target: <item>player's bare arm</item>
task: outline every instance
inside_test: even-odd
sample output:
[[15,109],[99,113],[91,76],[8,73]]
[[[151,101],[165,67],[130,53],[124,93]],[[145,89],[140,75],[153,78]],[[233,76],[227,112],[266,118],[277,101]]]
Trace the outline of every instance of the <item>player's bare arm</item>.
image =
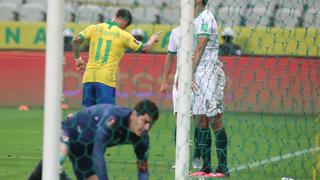
[[77,70],[83,70],[85,69],[85,65],[86,65],[84,60],[81,58],[80,53],[80,45],[82,42],[80,35],[76,35],[73,39],[72,44],[73,44],[74,56],[76,63]]
[[208,41],[208,38],[206,37],[199,37],[199,42],[194,51],[193,59],[192,64],[192,74],[194,74],[201,59],[206,46]]
[[169,78],[169,76],[173,68],[173,63],[176,59],[176,54],[167,54],[165,61],[164,70],[163,69],[162,79],[161,83],[160,90],[161,95],[166,95],[167,93],[167,89]]
[[76,37],[75,35],[72,41],[72,43],[74,50],[74,55],[75,59],[81,58],[80,57],[80,45],[82,42],[80,35],[76,35]]
[[[195,73],[199,63],[201,59],[206,46],[208,41],[208,38],[206,37],[199,37],[199,42],[194,51],[192,62],[192,75],[193,75],[192,79],[194,79],[194,73]],[[193,82],[195,81],[192,81],[192,88],[193,90],[197,89],[198,85]]]
[[154,43],[158,42],[160,40],[161,34],[164,32],[160,31],[155,33],[149,38],[149,40],[143,45],[144,47],[142,48],[142,52],[149,52],[151,49]]

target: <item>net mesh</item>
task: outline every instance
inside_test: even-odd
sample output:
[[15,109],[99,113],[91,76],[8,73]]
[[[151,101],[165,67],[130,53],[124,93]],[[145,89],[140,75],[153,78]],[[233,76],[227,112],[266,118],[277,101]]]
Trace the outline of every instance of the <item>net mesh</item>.
[[[313,0],[209,0],[207,7],[214,15],[218,25],[219,35],[219,44],[223,42],[222,33],[233,33],[233,43],[239,47],[229,50],[220,50],[219,58],[223,64],[223,69],[226,75],[226,84],[223,101],[225,108],[223,115],[223,123],[228,136],[228,166],[232,179],[280,179],[284,177],[295,179],[320,179],[320,119],[319,115],[320,103],[320,63],[319,59],[320,53],[320,1]],[[171,30],[179,24],[180,12],[180,1],[170,0],[65,0],[65,30],[64,97],[63,107],[66,114],[80,109],[82,96],[82,75],[75,67],[69,38],[91,24],[110,21],[118,9],[124,7],[130,10],[133,16],[132,25],[126,30],[145,43],[152,33],[163,30],[162,38],[154,47],[151,54],[126,53],[120,64],[117,89],[117,104],[130,107],[143,98],[149,98],[158,104],[161,109],[161,117],[150,133],[149,170],[151,179],[174,179],[174,172],[171,168],[175,160],[174,128],[176,119],[172,111],[172,95],[160,96],[159,90],[161,75]],[[46,1],[36,0],[6,1],[0,0],[0,20],[0,82],[0,88],[4,93],[0,97],[0,114],[5,115],[1,119],[0,136],[5,148],[0,148],[0,179],[24,179],[29,175],[37,161],[41,158],[42,116],[44,85],[45,31],[45,17]],[[108,149],[105,155],[110,179],[136,179],[136,158],[131,144]],[[212,162],[213,168],[218,164],[214,144],[212,144]],[[68,159],[65,163],[65,169],[70,177],[75,178]],[[88,59],[88,43],[82,47],[81,57]],[[18,105],[28,105],[30,110],[16,111]],[[191,152],[194,153],[194,143],[190,141]],[[171,86],[173,81],[173,73],[171,73]],[[193,128],[196,124],[191,120]],[[193,139],[193,129],[190,133]],[[233,31],[225,32],[228,28]],[[190,169],[191,173],[197,169]]]

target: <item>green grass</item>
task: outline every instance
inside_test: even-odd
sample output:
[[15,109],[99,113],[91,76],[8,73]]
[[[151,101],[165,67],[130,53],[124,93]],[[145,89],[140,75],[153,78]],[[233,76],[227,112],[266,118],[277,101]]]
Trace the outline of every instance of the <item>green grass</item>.
[[[229,168],[233,169],[245,164],[252,163],[258,161],[265,160],[265,164],[243,169],[239,171],[233,171],[230,179],[281,179],[281,177],[290,177],[296,179],[312,179],[312,171],[316,166],[318,156],[320,151],[298,155],[293,154],[293,153],[315,147],[315,137],[320,134],[320,123],[315,116],[303,115],[256,114],[233,113],[225,113],[224,118],[226,129],[230,140],[228,154],[228,160]],[[32,108],[28,111],[22,112],[12,108],[0,108],[0,143],[0,179],[9,180],[26,179],[42,155],[43,115],[43,109],[39,108]],[[174,171],[171,167],[175,157],[174,145],[172,135],[174,123],[174,117],[170,111],[163,111],[160,119],[151,131],[151,147],[149,163],[150,175],[150,180],[165,180],[174,179]],[[136,173],[135,156],[133,153],[131,145],[124,145],[124,146],[112,148],[106,152],[106,158],[110,179],[115,180],[119,180],[136,179]],[[66,164],[66,169],[68,174],[73,177],[70,163],[67,159]],[[284,157],[289,154],[287,157],[273,162],[267,161],[274,157]],[[212,157],[212,163],[216,164],[216,156],[213,150]]]

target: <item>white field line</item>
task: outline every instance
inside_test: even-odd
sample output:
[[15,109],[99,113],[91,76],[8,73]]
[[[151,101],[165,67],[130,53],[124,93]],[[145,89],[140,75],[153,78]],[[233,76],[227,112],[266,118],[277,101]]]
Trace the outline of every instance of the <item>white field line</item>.
[[28,134],[39,134],[43,132],[41,131],[24,131],[22,130],[20,131],[18,130],[19,131],[15,130],[11,131],[13,130],[0,130],[0,133],[13,133]]
[[[275,162],[293,157],[301,155],[310,153],[315,152],[320,150],[320,147],[315,147],[317,148],[311,148],[300,151],[295,152],[286,154],[281,156],[271,157],[270,159],[266,159],[259,161],[242,165],[235,168],[231,168],[230,170],[231,172],[245,170],[245,169],[254,168],[258,166]],[[19,156],[6,156],[0,155],[0,159],[10,159],[29,160],[38,160],[42,157],[37,157]],[[110,160],[108,161],[120,163],[122,162],[131,163],[135,163],[135,161],[128,161],[114,160]],[[161,165],[165,165],[169,163],[161,162],[156,162],[155,164]]]
[[265,164],[273,163],[278,161],[290,158],[301,155],[310,153],[315,152],[320,150],[320,147],[316,147],[314,148],[309,148],[304,150],[291,153],[285,154],[286,155],[277,156],[262,160],[246,164],[239,166],[235,168],[230,169],[230,172],[240,171],[248,169],[258,167],[256,166],[261,166]]

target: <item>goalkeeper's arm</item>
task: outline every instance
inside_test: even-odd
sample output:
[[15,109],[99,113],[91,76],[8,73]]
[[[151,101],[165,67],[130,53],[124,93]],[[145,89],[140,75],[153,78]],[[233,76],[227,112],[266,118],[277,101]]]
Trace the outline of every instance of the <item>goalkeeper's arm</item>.
[[148,161],[146,160],[137,160],[137,166],[138,172],[137,177],[138,175],[138,180],[147,180],[149,179],[148,168]]
[[148,165],[148,158],[149,140],[149,135],[147,134],[143,135],[140,140],[134,142],[134,149],[137,159],[137,166],[138,174],[137,172],[138,180],[149,180]]
[[108,141],[109,143],[112,138],[110,132],[104,132],[99,126],[95,137],[94,144],[92,157],[93,161],[93,164],[95,172],[99,179],[108,180],[108,176],[106,167],[106,163],[104,159],[104,154],[106,150],[107,144]]

